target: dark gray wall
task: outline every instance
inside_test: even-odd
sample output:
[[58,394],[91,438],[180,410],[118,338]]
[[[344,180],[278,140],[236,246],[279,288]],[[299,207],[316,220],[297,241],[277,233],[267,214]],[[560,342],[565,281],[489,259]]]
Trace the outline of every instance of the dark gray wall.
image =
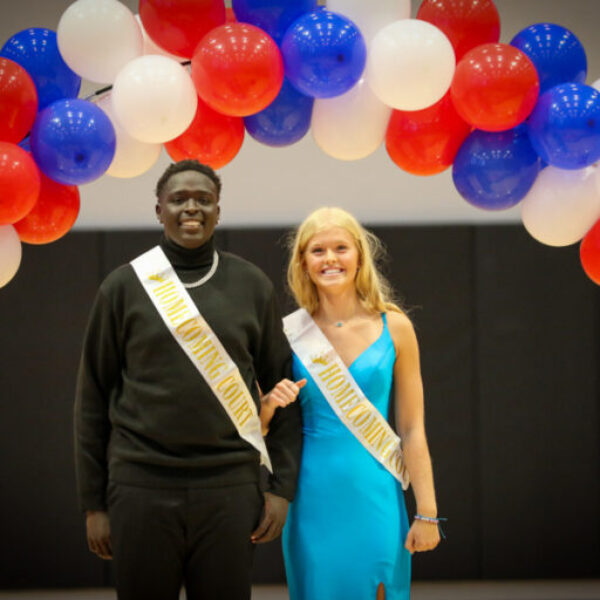
[[[600,432],[598,362],[600,351],[600,293],[580,269],[576,247],[552,249],[532,241],[520,226],[447,226],[443,227],[381,227],[373,229],[386,244],[391,258],[386,272],[411,308],[420,341],[427,403],[427,429],[434,462],[440,512],[449,518],[446,542],[435,552],[415,557],[414,578],[600,577]],[[49,246],[25,246],[22,267],[14,280],[0,291],[0,588],[100,586],[111,582],[110,567],[89,554],[85,544],[82,520],[76,509],[73,473],[71,415],[75,373],[83,329],[98,284],[106,272],[156,243],[157,232],[76,232]],[[226,230],[218,232],[220,247],[241,254],[260,265],[282,290],[286,252],[280,229]],[[258,549],[255,580],[262,582],[282,581],[284,574],[277,542]],[[282,293],[282,303],[292,306]]]

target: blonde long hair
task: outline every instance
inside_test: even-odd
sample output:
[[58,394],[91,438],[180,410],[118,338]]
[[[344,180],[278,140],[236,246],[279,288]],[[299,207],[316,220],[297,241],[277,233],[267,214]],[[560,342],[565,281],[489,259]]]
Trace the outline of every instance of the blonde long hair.
[[384,312],[389,311],[404,312],[394,301],[392,287],[377,269],[376,262],[383,253],[383,247],[379,239],[360,225],[353,215],[339,207],[322,207],[312,212],[302,223],[297,230],[291,242],[291,254],[287,272],[288,286],[298,305],[313,315],[319,307],[319,300],[315,284],[306,276],[304,262],[304,253],[310,239],[317,233],[331,227],[341,227],[352,236],[357,246],[359,257],[359,268],[355,281],[356,290],[361,303],[369,312]]

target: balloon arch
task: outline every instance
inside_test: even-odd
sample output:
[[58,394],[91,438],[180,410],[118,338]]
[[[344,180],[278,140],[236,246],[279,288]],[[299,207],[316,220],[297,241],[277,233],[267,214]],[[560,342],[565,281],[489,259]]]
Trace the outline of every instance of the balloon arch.
[[[279,147],[296,143],[310,131],[322,151],[338,160],[358,160],[374,152],[383,142],[394,165],[414,175],[433,175],[451,167],[454,185],[464,200],[484,210],[502,210],[521,202],[523,225],[536,240],[555,247],[579,243],[582,267],[593,282],[600,284],[600,136],[600,81],[586,86],[587,66],[586,52],[575,34],[560,25],[541,22],[526,27],[507,44],[500,43],[500,17],[492,0],[422,0],[415,20],[410,18],[411,0],[377,0],[377,11],[365,0],[327,0],[327,7],[317,6],[317,0],[234,0],[230,9],[220,0],[140,0],[137,16],[117,0],[77,0],[62,14],[56,30],[33,28],[15,33],[0,49],[0,287],[6,285],[20,268],[21,243],[46,244],[60,238],[73,226],[79,212],[79,186],[105,175],[121,178],[136,177],[154,166],[163,146],[173,159],[196,158],[218,169],[234,159],[247,133],[264,145]],[[77,98],[82,78],[108,87],[87,99]]]

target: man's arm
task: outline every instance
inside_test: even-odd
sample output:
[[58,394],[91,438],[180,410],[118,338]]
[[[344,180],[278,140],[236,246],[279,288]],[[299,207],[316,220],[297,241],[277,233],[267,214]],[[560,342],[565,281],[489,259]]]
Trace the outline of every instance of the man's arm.
[[[294,496],[300,461],[302,440],[301,435],[301,420],[299,402],[293,402],[289,406],[276,410],[270,423],[266,443],[273,467],[273,473],[269,480],[269,492],[292,501]],[[255,369],[261,390],[272,390],[283,379],[292,380],[292,356],[291,349],[283,330],[281,315],[276,297],[273,290],[264,312],[261,338],[255,363]]]
[[110,558],[110,534],[106,512],[106,490],[108,477],[107,448],[110,436],[109,399],[116,388],[120,379],[120,361],[117,329],[110,306],[103,294],[99,291],[92,309],[84,339],[77,380],[74,413],[74,430],[76,475],[79,506],[86,515],[86,525],[89,548],[103,558]]
[[[266,442],[273,468],[273,472],[269,479],[268,489],[265,495],[265,513],[261,522],[252,537],[253,541],[260,543],[272,540],[280,534],[287,516],[288,502],[294,498],[300,462],[302,440],[300,407],[298,402],[293,402],[287,406],[276,410],[270,423]],[[264,315],[261,341],[255,363],[255,367],[260,387],[265,390],[271,390],[283,379],[292,379],[291,358],[291,349],[283,331],[281,315],[273,292]]]

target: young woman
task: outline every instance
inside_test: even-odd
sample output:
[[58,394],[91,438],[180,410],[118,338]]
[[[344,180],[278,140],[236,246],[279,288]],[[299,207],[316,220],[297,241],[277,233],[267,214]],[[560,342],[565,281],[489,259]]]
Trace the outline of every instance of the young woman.
[[[308,381],[299,394],[303,418],[303,451],[297,492],[283,533],[283,547],[291,600],[409,600],[411,553],[435,549],[440,539],[431,462],[425,434],[423,396],[417,339],[410,320],[391,299],[389,288],[375,267],[374,253],[379,246],[377,239],[360,226],[353,216],[339,208],[320,208],[309,215],[296,232],[288,272],[288,282],[300,309],[283,320],[294,354],[294,379]],[[409,527],[403,493],[409,479],[416,499],[417,514]],[[288,403],[275,395],[264,398],[263,428],[276,407]],[[395,402],[396,434],[386,422],[390,401]]]

